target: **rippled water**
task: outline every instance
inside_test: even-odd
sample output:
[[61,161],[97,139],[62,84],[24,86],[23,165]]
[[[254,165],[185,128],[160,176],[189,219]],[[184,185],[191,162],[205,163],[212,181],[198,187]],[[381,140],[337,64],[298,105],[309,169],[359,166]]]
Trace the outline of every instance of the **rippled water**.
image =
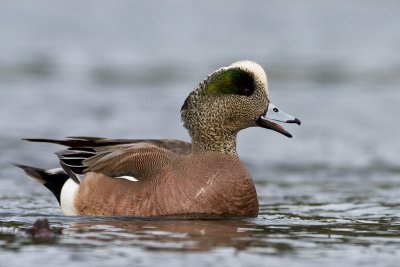
[[[203,1],[198,3],[149,1],[141,3],[120,0],[111,2],[51,1],[2,1],[0,5],[0,266],[52,266],[73,263],[77,266],[159,265],[174,266],[397,266],[400,255],[400,147],[397,138],[400,134],[397,116],[400,112],[400,55],[398,51],[400,36],[398,32],[400,5],[397,1],[336,1],[328,4],[316,1]],[[268,71],[271,96],[273,103],[302,120],[302,126],[287,126],[294,136],[292,140],[264,129],[249,129],[239,133],[238,150],[255,181],[261,206],[259,218],[253,219],[211,220],[188,220],[177,218],[99,218],[62,216],[55,200],[46,189],[27,178],[8,162],[16,162],[52,168],[58,163],[53,152],[61,147],[19,141],[25,137],[54,137],[89,135],[122,138],[173,138],[189,140],[180,120],[179,109],[190,90],[209,73],[219,67],[245,57],[260,62]],[[25,231],[38,219],[48,218],[57,235],[55,239],[39,240],[31,238]]]

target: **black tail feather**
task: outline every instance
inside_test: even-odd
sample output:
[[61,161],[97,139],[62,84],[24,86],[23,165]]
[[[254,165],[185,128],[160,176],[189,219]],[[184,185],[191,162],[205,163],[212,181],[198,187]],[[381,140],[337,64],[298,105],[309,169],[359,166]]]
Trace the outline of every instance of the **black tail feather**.
[[70,178],[65,172],[61,170],[58,172],[50,172],[43,169],[38,168],[19,164],[15,163],[10,163],[15,166],[20,168],[25,171],[26,174],[41,183],[46,187],[54,194],[60,204],[60,197],[62,188],[66,181]]
[[61,140],[54,139],[40,138],[27,138],[21,139],[30,142],[34,142],[49,143],[61,145],[73,148],[82,147],[94,147],[102,145],[105,145],[103,144],[97,143],[102,140],[106,140],[108,139],[97,137],[69,137],[69,138]]

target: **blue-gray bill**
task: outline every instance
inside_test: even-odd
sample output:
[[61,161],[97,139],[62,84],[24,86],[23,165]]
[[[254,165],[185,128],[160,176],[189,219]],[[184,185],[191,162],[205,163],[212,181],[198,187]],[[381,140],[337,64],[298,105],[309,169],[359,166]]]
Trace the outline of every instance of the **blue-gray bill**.
[[299,125],[301,124],[301,121],[297,118],[280,110],[276,106],[271,103],[269,103],[268,108],[265,114],[261,115],[256,121],[257,124],[261,127],[273,130],[278,132],[290,138],[293,136],[280,125],[272,121],[275,121],[287,123],[295,123]]

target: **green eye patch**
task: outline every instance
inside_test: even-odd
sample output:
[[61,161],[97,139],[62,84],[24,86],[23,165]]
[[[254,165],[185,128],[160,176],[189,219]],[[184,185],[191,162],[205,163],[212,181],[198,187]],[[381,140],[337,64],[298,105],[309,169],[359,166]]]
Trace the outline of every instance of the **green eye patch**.
[[254,92],[255,88],[255,84],[253,75],[245,71],[238,68],[231,68],[233,69],[223,70],[213,74],[207,84],[203,92],[204,95],[219,94],[233,94],[249,96]]

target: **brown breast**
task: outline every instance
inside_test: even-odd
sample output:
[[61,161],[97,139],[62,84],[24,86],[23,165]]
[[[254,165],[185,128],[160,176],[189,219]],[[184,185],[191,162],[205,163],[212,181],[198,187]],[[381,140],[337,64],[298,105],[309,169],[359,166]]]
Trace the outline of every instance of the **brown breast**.
[[238,157],[209,152],[209,153],[176,156],[172,164],[164,168],[156,175],[144,178],[137,182],[132,182],[127,180],[108,177],[97,173],[88,173],[80,186],[79,194],[76,199],[76,206],[82,215],[107,215],[130,216],[155,216],[174,215],[237,216],[256,217],[258,213],[258,201],[255,188],[252,179]]

